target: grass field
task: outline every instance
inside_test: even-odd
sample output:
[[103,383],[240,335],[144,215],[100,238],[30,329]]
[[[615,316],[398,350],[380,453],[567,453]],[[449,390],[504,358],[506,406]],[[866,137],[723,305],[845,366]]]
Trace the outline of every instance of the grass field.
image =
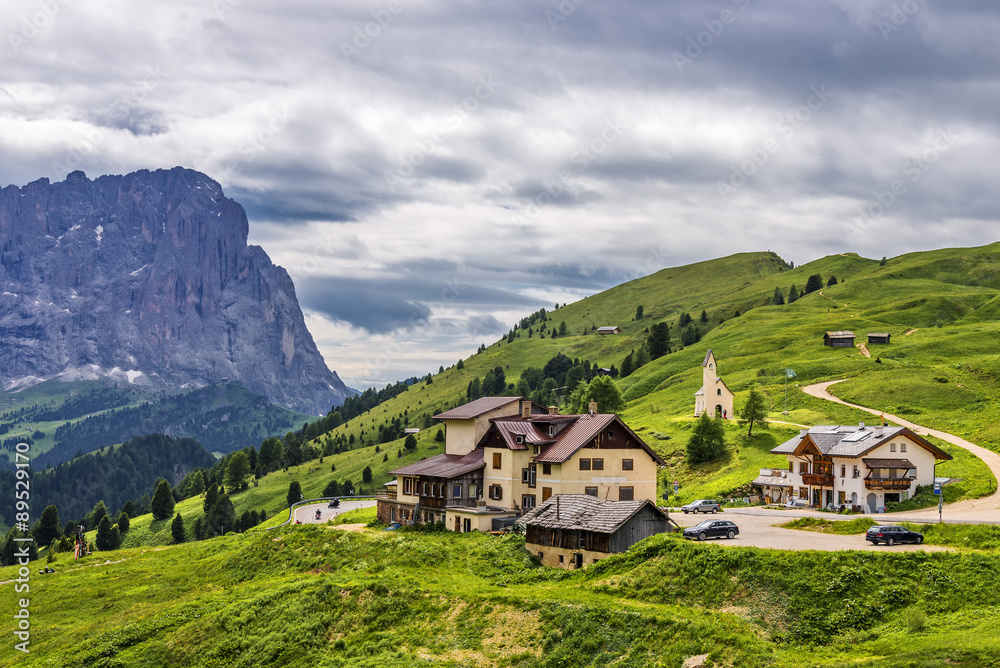
[[[989,666],[1000,651],[995,591],[1000,582],[1000,563],[994,551],[964,550],[958,553],[842,553],[818,555],[692,544],[664,534],[646,540],[627,553],[576,572],[537,567],[518,536],[408,532],[343,533],[327,526],[300,525],[169,547],[129,549],[74,561],[56,560],[56,575],[31,577],[31,654],[0,651],[0,666],[120,667],[167,666],[385,666],[613,666],[679,668],[686,657],[707,653],[715,666],[763,667],[836,666]],[[16,593],[11,584],[0,586],[0,610],[14,610]],[[12,579],[15,570],[3,567],[0,580]]]

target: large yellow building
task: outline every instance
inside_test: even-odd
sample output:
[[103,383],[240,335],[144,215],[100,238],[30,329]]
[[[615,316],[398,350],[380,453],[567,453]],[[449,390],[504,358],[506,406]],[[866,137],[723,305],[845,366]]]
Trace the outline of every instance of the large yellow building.
[[395,470],[396,482],[378,503],[379,520],[387,522],[445,522],[447,527],[456,531],[491,530],[496,519],[516,518],[557,494],[584,494],[607,500],[656,500],[657,468],[665,462],[615,414],[559,415],[554,408],[548,410],[519,397],[486,397],[434,417],[446,422],[446,453]]

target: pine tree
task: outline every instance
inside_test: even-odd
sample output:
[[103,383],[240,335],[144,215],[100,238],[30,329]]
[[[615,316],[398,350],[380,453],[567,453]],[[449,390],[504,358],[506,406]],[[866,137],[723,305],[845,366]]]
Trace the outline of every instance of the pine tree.
[[694,465],[715,461],[722,458],[725,454],[726,449],[724,429],[721,418],[710,418],[707,412],[703,412],[693,430],[686,447],[686,456],[689,464]]
[[708,323],[708,318],[707,313],[704,309],[701,313],[700,318],[700,322],[704,323]]
[[412,450],[416,449],[418,444],[417,440],[413,434],[409,434],[404,441],[404,448],[408,450]]
[[772,304],[777,305],[785,305],[785,300],[783,294],[780,288],[776,287],[773,294],[772,299]]
[[90,514],[89,512],[85,520],[85,525],[89,531],[95,529],[100,523],[101,519],[107,515],[107,510],[103,500],[99,500],[95,505]]
[[589,401],[595,401],[597,404],[597,410],[601,413],[616,413],[625,409],[626,405],[624,400],[614,381],[609,376],[597,376],[590,382],[586,396],[586,402],[589,407]]
[[157,486],[151,502],[151,509],[154,520],[161,520],[166,519],[172,516],[175,504],[169,483],[165,480],[161,480]]
[[682,336],[682,342],[684,346],[690,346],[697,342],[699,338],[699,333],[697,328],[692,321],[684,330]]
[[34,532],[34,538],[39,545],[46,546],[51,544],[53,540],[59,537],[62,533],[63,529],[61,525],[56,506],[50,505],[45,508]]
[[362,477],[364,483],[368,483],[372,482],[373,474],[370,466],[366,466],[363,472]]
[[112,546],[111,549],[115,550],[119,549],[122,543],[121,533],[119,528],[117,524],[112,526],[109,539]]
[[243,482],[250,471],[249,458],[245,452],[241,451],[237,451],[230,456],[226,472],[226,482],[232,489],[238,489]]
[[171,533],[174,543],[183,543],[186,539],[183,519],[181,514],[178,512],[174,518],[171,525]]
[[636,310],[635,319],[636,320],[641,320],[644,316],[644,308],[642,305],[638,305]]
[[138,514],[132,501],[128,499],[122,507],[122,511],[127,513],[130,518],[134,518]]
[[130,520],[128,514],[123,510],[119,515],[117,521],[117,525],[122,533],[127,533],[130,528]]
[[289,489],[286,498],[288,506],[290,507],[295,503],[301,500],[303,497],[300,483],[297,481],[292,481],[289,486]]
[[803,294],[807,294],[819,290],[823,287],[823,282],[820,274],[809,275]]
[[670,340],[669,325],[665,322],[661,322],[655,324],[650,327],[650,332],[647,338],[647,344],[651,359],[657,359],[669,353],[670,351]]
[[794,302],[799,298],[799,294],[797,288],[793,283],[789,290],[787,302],[790,304]]
[[837,285],[838,282],[836,277],[832,275],[831,275],[830,279],[827,282],[827,287],[831,287],[832,286]]
[[339,483],[335,480],[331,480],[326,486],[323,491],[323,497],[336,497],[340,495],[340,487]]
[[97,528],[97,532],[95,542],[97,549],[103,551],[109,551],[115,549],[112,542],[111,531],[112,525],[106,514],[101,520]]
[[206,515],[211,510],[218,498],[219,494],[218,485],[211,483],[205,493],[205,497],[203,501],[203,511]]

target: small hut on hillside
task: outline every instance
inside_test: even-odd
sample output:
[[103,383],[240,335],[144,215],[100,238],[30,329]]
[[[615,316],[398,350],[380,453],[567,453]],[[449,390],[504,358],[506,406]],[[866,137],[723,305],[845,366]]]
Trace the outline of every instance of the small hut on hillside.
[[828,347],[854,347],[855,334],[851,331],[827,331],[824,336],[824,345]]

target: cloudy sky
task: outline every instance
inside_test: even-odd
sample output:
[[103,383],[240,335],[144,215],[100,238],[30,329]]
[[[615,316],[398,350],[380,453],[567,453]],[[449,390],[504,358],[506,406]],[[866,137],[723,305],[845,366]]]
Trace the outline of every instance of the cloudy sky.
[[676,0],[671,2],[354,0],[332,2],[219,0],[125,1],[1,0],[0,185],[22,185],[43,176],[60,181],[74,168],[95,176],[179,165],[204,171],[248,209],[251,239],[291,273],[319,349],[350,386],[360,388],[435,371],[501,336],[520,317],[662,268],[748,250],[773,250],[797,265],[830,253],[855,251],[872,258],[946,246],[979,245],[997,240],[1000,161],[1000,4],[992,0]]

